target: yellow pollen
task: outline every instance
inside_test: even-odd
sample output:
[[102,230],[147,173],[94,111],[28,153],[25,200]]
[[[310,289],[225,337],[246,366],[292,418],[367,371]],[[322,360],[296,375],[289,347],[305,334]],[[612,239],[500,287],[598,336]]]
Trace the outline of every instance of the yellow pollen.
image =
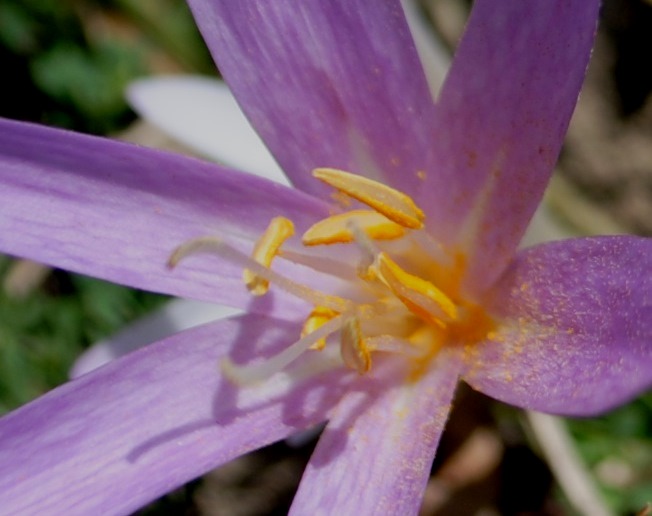
[[402,237],[406,232],[403,227],[391,221],[386,217],[378,212],[366,210],[355,210],[332,216],[318,222],[309,228],[302,237],[303,244],[307,246],[341,243],[349,243],[356,239],[351,229],[352,225],[359,227],[370,238],[376,240],[389,240]]
[[[282,217],[276,217],[270,221],[265,231],[256,243],[252,253],[252,259],[259,263],[263,266],[269,268],[274,258],[278,253],[281,246],[284,242],[294,234],[294,225],[289,219]],[[269,281],[259,276],[249,269],[245,269],[243,273],[243,279],[248,289],[253,295],[258,296],[264,295],[268,291],[269,285]]]
[[428,365],[433,358],[441,349],[444,343],[444,333],[442,329],[429,325],[421,325],[408,337],[408,341],[423,353],[415,363],[416,367],[413,370],[410,376],[410,380],[418,380],[427,369]]
[[[321,306],[317,306],[310,314],[304,323],[301,334],[301,338],[302,338],[312,333],[337,316],[339,314],[327,307]],[[320,339],[311,345],[310,349],[319,350],[323,349],[326,344],[326,337]]]
[[381,278],[393,292],[410,311],[428,322],[433,323],[441,327],[445,327],[448,321],[457,319],[458,315],[456,306],[447,295],[430,282],[419,277],[406,272],[382,251],[377,258],[377,266]]
[[353,369],[357,370],[359,374],[367,373],[371,367],[371,355],[369,349],[362,336],[359,319],[356,317],[351,317],[344,322],[341,331],[341,354],[344,364]]
[[425,217],[424,213],[409,196],[384,184],[358,175],[331,168],[318,168],[313,171],[313,176],[351,197],[369,206],[397,224],[410,229],[422,229]]

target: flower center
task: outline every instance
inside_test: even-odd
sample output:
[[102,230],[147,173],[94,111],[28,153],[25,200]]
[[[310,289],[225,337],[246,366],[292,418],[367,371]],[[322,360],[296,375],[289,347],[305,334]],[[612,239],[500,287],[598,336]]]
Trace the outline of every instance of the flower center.
[[[494,328],[494,323],[481,306],[463,298],[460,287],[466,265],[463,254],[448,252],[428,235],[424,228],[425,214],[408,195],[376,181],[335,169],[315,169],[313,175],[346,196],[356,200],[372,209],[357,209],[331,216],[314,224],[301,236],[304,247],[324,249],[326,256],[300,253],[282,248],[294,232],[294,223],[283,217],[274,218],[257,242],[250,258],[216,237],[203,237],[184,243],[173,252],[169,261],[170,268],[190,254],[207,251],[242,265],[244,282],[253,296],[265,295],[272,284],[308,302],[314,307],[304,321],[300,339],[277,355],[261,363],[241,366],[226,360],[221,364],[225,374],[235,382],[246,384],[264,379],[287,366],[305,352],[322,352],[337,345],[341,362],[363,375],[372,368],[372,357],[377,353],[392,353],[407,358],[412,365],[413,377],[418,378],[444,345],[467,345],[484,339]],[[347,278],[347,296],[324,292],[296,282],[271,270],[272,263],[277,257],[311,267],[317,271]],[[355,271],[344,271],[347,267],[329,247],[338,245],[354,246],[358,256]]]

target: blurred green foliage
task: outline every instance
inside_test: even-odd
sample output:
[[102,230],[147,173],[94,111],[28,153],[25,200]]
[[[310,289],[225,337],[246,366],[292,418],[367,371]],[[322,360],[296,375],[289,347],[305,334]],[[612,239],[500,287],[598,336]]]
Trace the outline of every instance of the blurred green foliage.
[[571,433],[575,439],[578,450],[588,466],[595,476],[608,502],[617,514],[635,513],[643,508],[646,503],[652,501],[652,393],[647,393],[631,403],[612,411],[601,417],[586,419],[569,419],[568,423]]
[[[80,352],[91,344],[116,332],[129,322],[159,306],[166,298],[86,277],[55,270],[45,282],[43,286],[22,299],[9,298],[0,288],[0,414],[17,407],[44,393],[67,380],[70,367]],[[10,258],[0,256],[0,278],[6,274],[11,264]]]
[[[127,84],[138,76],[146,75],[150,69],[148,56],[155,52],[163,53],[182,70],[205,72],[215,71],[207,51],[184,2],[177,0],[108,0],[104,1],[14,0],[0,0],[0,59],[3,64],[3,94],[0,98],[0,115],[12,118],[35,121],[96,134],[106,134],[123,127],[134,118],[124,99],[124,91]],[[135,40],[123,37],[128,33],[133,34]]]

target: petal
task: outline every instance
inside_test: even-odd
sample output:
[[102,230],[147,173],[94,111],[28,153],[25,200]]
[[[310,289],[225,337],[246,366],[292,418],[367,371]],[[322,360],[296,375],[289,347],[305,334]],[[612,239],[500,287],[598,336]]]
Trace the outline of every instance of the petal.
[[214,304],[182,299],[177,299],[167,303],[163,307],[127,326],[109,339],[97,343],[83,353],[76,361],[70,373],[70,378],[75,378],[91,371],[117,358],[127,354],[146,345],[187,329],[214,321],[237,315],[241,312],[236,309]]
[[[328,206],[311,197],[256,177],[226,170],[215,165],[180,156],[99,138],[9,121],[0,121],[0,248],[5,252],[138,288],[241,307],[248,307],[252,301],[242,283],[242,268],[210,257],[194,257],[172,272],[165,266],[170,254],[179,244],[196,237],[209,234],[225,237],[232,235],[247,239],[256,239],[275,215],[286,215],[297,224],[299,233],[319,218],[328,214]],[[283,296],[263,302],[267,307],[281,313]]]
[[387,180],[395,185],[419,183],[416,174],[425,166],[425,154],[430,144],[430,133],[426,129],[432,120],[433,102],[400,3],[386,0],[370,3],[366,0],[311,1],[307,2],[244,0],[239,2],[190,0],[191,9],[221,72],[250,120],[292,182],[301,190],[317,193],[331,193],[309,175],[316,167],[332,167]]
[[290,382],[281,374],[259,387],[240,390],[220,378],[217,360],[231,346],[241,355],[266,354],[284,345],[300,331],[295,325],[274,319],[248,316],[206,325],[149,346],[65,385],[0,420],[0,502],[4,514],[128,514],[149,501],[224,462],[319,422],[338,399],[344,387],[338,374],[330,373],[301,381]]
[[507,2],[499,0],[480,0],[475,3],[469,22],[438,101],[437,132],[432,144],[436,160],[428,176],[431,180],[418,198],[427,209],[436,236],[445,242],[459,245],[472,253],[468,283],[477,291],[491,285],[506,266],[540,200],[557,158],[584,76],[591,49],[600,2],[592,0]]
[[130,84],[127,93],[130,104],[139,115],[199,153],[218,162],[227,164],[283,184],[289,184],[287,179],[245,117],[227,87],[222,81],[200,76],[169,76],[135,81]]
[[542,245],[522,252],[496,286],[489,302],[502,321],[494,339],[469,350],[465,380],[475,388],[499,399],[522,407],[548,412],[573,415],[589,415],[605,411],[627,401],[652,385],[652,239],[622,236],[576,239]]
[[437,96],[447,74],[452,58],[450,52],[426,18],[418,0],[400,0],[416,47],[433,96]]
[[[394,375],[367,383],[365,391],[349,392],[336,409],[322,436],[305,472],[292,508],[295,514],[417,514],[420,506],[438,443],[448,415],[460,368],[459,356],[444,352],[438,357],[429,371],[417,381],[405,383],[405,377]],[[392,386],[393,381],[400,384]]]

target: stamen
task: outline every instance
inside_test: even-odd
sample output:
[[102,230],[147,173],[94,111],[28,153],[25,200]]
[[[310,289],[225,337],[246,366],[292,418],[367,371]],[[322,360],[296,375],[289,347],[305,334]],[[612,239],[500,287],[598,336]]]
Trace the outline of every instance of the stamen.
[[329,321],[313,332],[297,341],[274,356],[261,363],[246,365],[236,365],[228,358],[224,358],[220,364],[223,374],[230,380],[238,385],[244,386],[253,384],[266,379],[285,368],[299,357],[307,350],[317,342],[342,327],[342,316],[337,316]]
[[[317,306],[310,314],[304,323],[300,337],[304,337],[312,333],[337,316],[338,314],[329,308],[321,306]],[[324,337],[314,343],[311,347],[311,349],[320,350],[324,348],[326,344],[326,338]]]
[[370,352],[362,336],[359,319],[356,317],[350,317],[344,322],[341,332],[341,355],[344,362],[347,366],[358,371],[359,374],[363,374],[369,371],[371,366],[371,357]]
[[[256,243],[252,253],[252,257],[255,261],[268,268],[270,267],[273,259],[278,253],[281,246],[284,242],[294,234],[294,225],[289,219],[282,217],[275,217],[270,222],[267,228]],[[262,277],[257,275],[250,269],[243,270],[243,279],[249,291],[256,296],[261,296],[268,292],[269,286],[269,281]]]
[[339,313],[354,309],[354,303],[350,300],[320,292],[309,287],[295,282],[263,266],[245,254],[216,237],[200,237],[189,241],[177,247],[168,260],[168,266],[173,269],[180,261],[188,256],[200,253],[215,254],[235,264],[251,270],[257,275],[276,285],[287,292],[315,306],[325,306]]
[[348,243],[354,240],[354,236],[350,229],[351,223],[361,228],[368,237],[375,240],[389,240],[402,237],[406,232],[403,227],[391,221],[386,217],[378,212],[365,210],[354,210],[348,212],[332,216],[318,222],[309,228],[302,237],[303,244],[307,246],[324,245],[339,243]]
[[356,270],[359,277],[370,282],[376,279],[375,271],[373,270],[372,266],[376,258],[380,251],[373,242],[357,224],[352,220],[348,222],[348,228],[354,238],[355,242],[361,250],[362,254],[360,261],[357,265]]
[[389,258],[386,253],[382,252],[377,256],[377,265],[381,278],[408,309],[425,320],[442,327],[449,321],[457,319],[457,309],[455,304],[440,290],[434,285],[428,281],[408,273]]
[[[461,346],[481,341],[494,332],[494,322],[482,307],[466,301],[460,288],[465,269],[464,255],[459,250],[446,248],[424,232],[407,230],[422,228],[425,215],[410,197],[379,182],[336,169],[320,168],[313,171],[314,176],[337,190],[337,194],[367,205],[374,210],[358,209],[325,218],[308,229],[301,238],[305,246],[354,243],[353,254],[342,253],[313,256],[314,250],[281,249],[294,232],[294,223],[283,217],[274,217],[254,246],[251,256],[219,238],[206,236],[188,241],[176,248],[167,262],[171,269],[188,256],[200,253],[213,254],[244,269],[243,276],[247,289],[256,297],[267,293],[271,283],[312,305],[313,309],[304,322],[299,340],[265,360],[242,365],[225,358],[220,365],[225,377],[237,384],[245,386],[264,380],[281,371],[310,349],[318,351],[302,358],[287,374],[310,375],[319,370],[347,366],[362,375],[371,370],[373,352],[402,354],[410,365],[409,379],[415,381],[426,372],[441,349],[450,343]],[[283,259],[279,265],[289,267],[288,262],[295,264],[294,270],[303,276],[306,267],[316,274],[330,275],[334,282],[328,290],[334,292],[346,292],[347,298],[319,291],[273,271],[270,266],[278,256]],[[328,337],[338,330],[340,346],[326,346]],[[397,253],[401,267],[387,253]],[[311,276],[308,283],[319,285],[319,279]]]
[[291,262],[297,264],[307,267],[315,271],[339,278],[348,281],[356,280],[357,276],[346,266],[347,262],[333,259],[321,256],[310,255],[287,249],[280,249],[278,255],[279,257]]
[[423,227],[424,213],[409,196],[382,183],[357,175],[331,168],[318,168],[313,171],[313,176],[355,199],[369,206],[397,224],[410,229],[419,229]]

